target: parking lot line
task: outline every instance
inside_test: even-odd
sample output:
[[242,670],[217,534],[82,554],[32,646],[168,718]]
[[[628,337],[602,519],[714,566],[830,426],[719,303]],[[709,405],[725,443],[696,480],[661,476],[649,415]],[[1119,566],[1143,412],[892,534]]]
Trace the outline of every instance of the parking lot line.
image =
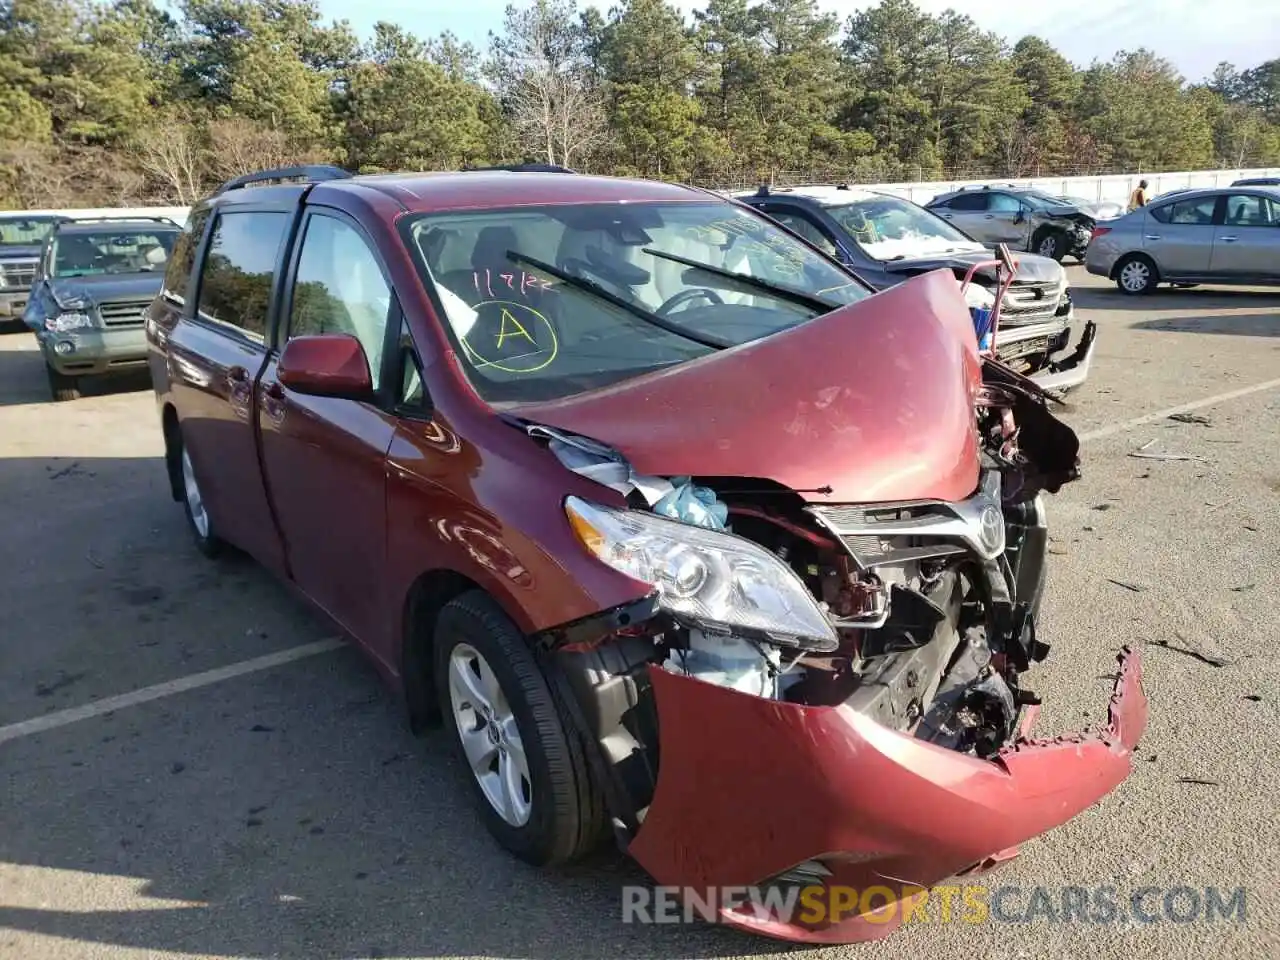
[[335,637],[293,647],[273,653],[143,688],[129,693],[97,700],[81,706],[53,712],[46,715],[0,727],[0,743],[25,737],[172,695],[321,654],[340,648],[344,645],[341,638]]
[[1268,381],[1172,407],[1167,408],[1080,434],[1078,439],[1083,442],[1104,438],[1145,424],[1162,420],[1172,415],[1191,411],[1248,395],[1280,387],[1280,378]]

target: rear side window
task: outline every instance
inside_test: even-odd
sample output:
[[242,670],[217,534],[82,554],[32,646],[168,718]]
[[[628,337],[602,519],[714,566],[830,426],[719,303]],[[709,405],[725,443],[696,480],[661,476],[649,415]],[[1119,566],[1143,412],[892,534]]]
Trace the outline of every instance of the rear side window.
[[987,209],[988,196],[984,194],[970,193],[954,196],[949,204],[950,209],[960,211],[981,211]]
[[285,212],[245,211],[220,213],[213,229],[200,283],[198,311],[201,318],[235,328],[257,342],[264,342],[272,290],[281,244],[290,225],[291,215]]
[[1018,198],[1008,194],[991,194],[989,209],[995,212],[1009,212],[1016,213],[1020,211],[1022,205]]
[[162,291],[167,298],[179,304],[184,304],[190,276],[194,266],[196,253],[203,235],[209,213],[207,209],[192,212],[184,229],[177,240],[165,274]]
[[1218,196],[1208,196],[1169,203],[1149,210],[1150,215],[1161,223],[1188,225],[1212,225]]
[[765,211],[774,219],[786,226],[831,256],[838,256],[838,251],[836,246],[823,232],[818,226],[802,213],[775,208],[765,207]]

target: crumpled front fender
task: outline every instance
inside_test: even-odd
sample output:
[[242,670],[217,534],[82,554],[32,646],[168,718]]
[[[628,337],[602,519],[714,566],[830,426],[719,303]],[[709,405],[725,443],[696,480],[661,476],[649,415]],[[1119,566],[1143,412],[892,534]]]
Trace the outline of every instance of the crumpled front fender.
[[[655,668],[651,672],[660,730],[661,761],[656,793],[629,852],[659,884],[696,889],[758,885],[806,860],[821,859],[833,873],[825,882],[862,889],[887,886],[901,896],[905,887],[928,888],[976,867],[1075,816],[1114,789],[1130,773],[1132,753],[1146,726],[1147,710],[1138,652],[1125,649],[1112,696],[1107,726],[1097,732],[1047,740],[1019,740],[989,761],[966,756],[891,730],[844,707],[811,707],[762,699]],[[853,942],[885,936],[900,923],[901,909],[890,919],[860,915],[809,925],[794,918],[757,918],[748,911],[720,910],[723,922],[782,939],[819,943]]]

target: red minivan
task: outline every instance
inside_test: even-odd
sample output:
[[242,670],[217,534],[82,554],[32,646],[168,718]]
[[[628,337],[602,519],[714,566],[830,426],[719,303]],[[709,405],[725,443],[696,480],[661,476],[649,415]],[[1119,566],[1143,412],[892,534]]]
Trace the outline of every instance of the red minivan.
[[234,545],[297,587],[367,652],[419,728],[441,724],[463,760],[471,790],[495,839],[520,858],[542,865],[577,857],[610,834],[658,883],[688,890],[811,888],[849,905],[849,891],[892,888],[884,903],[801,915],[752,902],[719,904],[723,921],[786,940],[837,943],[885,935],[911,891],[987,866],[1101,798],[1125,778],[1147,715],[1137,655],[1122,653],[1106,726],[1073,738],[1030,739],[1038,702],[1024,676],[1050,649],[1037,627],[1047,552],[1046,496],[1077,476],[1078,441],[1036,386],[980,352],[959,283],[940,270],[877,293],[795,234],[739,203],[692,187],[543,170],[361,176],[310,166],[239,177],[194,207],[146,326],[172,489],[204,554]]

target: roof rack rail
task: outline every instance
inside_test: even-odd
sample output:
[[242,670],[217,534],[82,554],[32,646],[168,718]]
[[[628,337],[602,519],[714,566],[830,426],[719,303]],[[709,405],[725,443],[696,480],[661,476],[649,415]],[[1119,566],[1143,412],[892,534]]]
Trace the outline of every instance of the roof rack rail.
[[518,164],[503,164],[484,167],[464,167],[462,172],[485,172],[494,171],[556,173],[567,174],[577,174],[576,170],[561,165],[542,163],[520,163]]
[[214,196],[220,195],[229,191],[243,188],[251,184],[282,180],[302,179],[313,182],[353,178],[353,173],[333,165],[318,164],[270,169],[239,176],[224,183],[214,192]]
[[958,188],[958,192],[978,190],[989,190],[993,188],[1008,188],[1017,189],[1024,188],[1019,185],[1012,182],[992,182],[994,183],[973,184],[965,185]]
[[166,223],[180,228],[182,226],[169,217],[145,215],[120,215],[118,216],[68,217],[59,222],[63,224],[99,223],[146,222]]

